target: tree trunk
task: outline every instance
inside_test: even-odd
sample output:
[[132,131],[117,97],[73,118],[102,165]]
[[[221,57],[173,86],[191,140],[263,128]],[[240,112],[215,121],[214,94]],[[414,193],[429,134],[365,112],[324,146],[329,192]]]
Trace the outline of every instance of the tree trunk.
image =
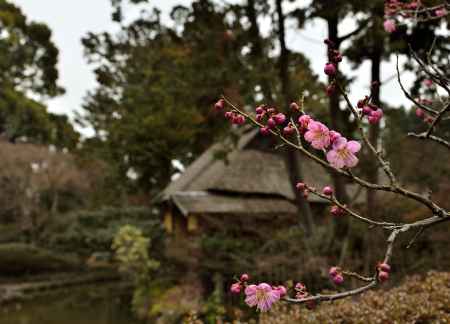
[[269,77],[265,72],[266,62],[263,44],[257,20],[257,13],[255,5],[255,0],[248,0],[247,2],[246,11],[250,24],[249,34],[252,45],[251,54],[253,63],[256,67],[257,71],[261,71],[263,73],[258,73],[259,82],[261,87],[262,92],[264,96],[264,99],[267,104],[273,104],[273,97],[272,90],[270,84]]
[[[310,235],[314,230],[314,222],[310,206],[308,202],[298,190],[296,190],[296,183],[303,180],[302,172],[301,159],[298,151],[292,149],[288,149],[287,156],[287,162],[290,180],[294,191],[296,195],[296,201],[301,217],[305,219],[301,221],[305,226],[306,235]],[[283,0],[276,0],[276,8],[278,20],[278,35],[280,46],[279,71],[279,75],[281,83],[281,91],[284,100],[281,103],[287,106],[293,99],[291,88],[291,83],[288,69],[290,53],[286,46],[285,37],[285,24],[284,22],[285,18],[282,6]]]

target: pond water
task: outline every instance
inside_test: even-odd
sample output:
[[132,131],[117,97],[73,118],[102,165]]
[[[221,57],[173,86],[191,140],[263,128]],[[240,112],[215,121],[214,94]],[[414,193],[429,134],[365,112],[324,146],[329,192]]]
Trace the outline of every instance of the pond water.
[[31,300],[0,306],[0,324],[143,324],[134,318],[130,310],[129,298],[124,289],[118,289],[117,286],[111,285],[99,284],[61,290],[58,293],[48,294],[44,296],[36,297]]

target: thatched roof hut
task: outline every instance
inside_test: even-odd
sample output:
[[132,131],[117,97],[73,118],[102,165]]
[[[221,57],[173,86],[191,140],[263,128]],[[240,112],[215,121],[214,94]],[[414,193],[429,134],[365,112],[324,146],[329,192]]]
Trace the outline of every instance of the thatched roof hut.
[[[227,144],[217,143],[207,150],[184,171],[179,178],[169,184],[161,194],[159,199],[165,206],[165,212],[164,221],[166,229],[171,232],[180,230],[184,232],[196,231],[200,226],[202,216],[210,216],[222,217],[226,215],[244,216],[248,218],[264,215],[284,215],[294,221],[298,220],[298,211],[295,202],[295,194],[289,179],[288,170],[285,159],[285,149],[274,150],[274,139],[260,136],[258,130],[246,130],[232,150],[224,154]],[[319,188],[332,183],[331,176],[323,167],[308,159],[301,159],[305,183]],[[327,202],[317,196],[311,195],[307,198],[311,204],[324,206]]]

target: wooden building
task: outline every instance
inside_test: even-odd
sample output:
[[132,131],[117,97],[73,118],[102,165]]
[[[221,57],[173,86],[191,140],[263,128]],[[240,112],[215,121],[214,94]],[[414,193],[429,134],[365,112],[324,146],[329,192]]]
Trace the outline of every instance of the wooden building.
[[[217,143],[208,149],[183,172],[179,178],[169,184],[161,194],[158,201],[163,205],[164,226],[167,232],[177,237],[194,235],[210,227],[214,227],[215,220],[227,218],[227,222],[238,222],[252,226],[258,223],[258,220],[267,219],[273,224],[277,218],[288,224],[298,224],[300,215],[295,204],[295,193],[289,179],[285,156],[286,148],[275,149],[274,138],[261,136],[257,130],[250,129],[243,134],[232,150],[226,151],[227,144]],[[320,188],[333,183],[331,177],[323,167],[308,159],[301,159],[304,181],[310,185]],[[327,206],[328,202],[314,195],[309,195],[308,199],[314,212],[320,211]]]

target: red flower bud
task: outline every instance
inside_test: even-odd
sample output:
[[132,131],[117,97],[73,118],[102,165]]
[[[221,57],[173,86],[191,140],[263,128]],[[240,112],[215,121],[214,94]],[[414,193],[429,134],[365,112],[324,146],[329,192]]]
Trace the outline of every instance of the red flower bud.
[[300,106],[295,102],[292,102],[290,105],[290,109],[295,111],[299,111],[300,110]]
[[300,182],[299,181],[296,185],[296,189],[300,191],[303,191],[306,187],[306,185],[304,183]]
[[324,187],[322,192],[323,192],[324,195],[331,196],[333,193],[333,189],[329,186],[325,186],[327,187]]
[[214,109],[218,111],[223,110],[225,106],[225,102],[224,99],[220,99],[215,103],[214,108]]
[[329,269],[329,273],[330,277],[334,277],[339,274],[340,270],[338,267],[332,267]]
[[291,126],[289,125],[283,128],[283,133],[285,136],[289,136],[293,134],[295,131],[295,129]]
[[260,129],[260,133],[265,136],[270,134],[270,132],[269,128],[265,127],[261,127]]
[[239,283],[235,283],[231,285],[230,289],[231,293],[235,294],[239,294],[241,290],[241,287]]
[[273,118],[269,118],[267,121],[267,127],[270,129],[275,127],[276,125],[276,123],[274,119]]
[[240,280],[242,282],[248,281],[249,279],[249,275],[245,273],[241,275]]
[[391,269],[390,265],[386,263],[380,263],[378,267],[380,271],[387,272],[389,273]]
[[331,207],[330,212],[332,215],[338,217],[343,215],[344,214],[344,210],[339,207],[335,205]]
[[259,114],[263,114],[265,111],[263,107],[261,106],[260,106],[256,108],[256,113]]
[[336,88],[334,84],[331,84],[327,86],[326,89],[326,94],[327,96],[331,96],[335,91]]
[[389,278],[389,273],[384,271],[380,271],[378,275],[378,278],[380,282],[384,282],[388,280]]
[[417,108],[415,112],[416,116],[420,118],[423,118],[425,115],[424,111],[420,108]]
[[332,281],[337,285],[341,285],[344,281],[344,279],[342,275],[340,274],[335,275],[337,276],[332,277]]
[[332,63],[327,63],[324,68],[324,72],[326,75],[333,76],[335,75],[337,71],[336,66]]
[[286,116],[284,114],[280,113],[279,113],[273,116],[274,121],[275,119],[276,124],[280,125],[284,123],[286,120]]

